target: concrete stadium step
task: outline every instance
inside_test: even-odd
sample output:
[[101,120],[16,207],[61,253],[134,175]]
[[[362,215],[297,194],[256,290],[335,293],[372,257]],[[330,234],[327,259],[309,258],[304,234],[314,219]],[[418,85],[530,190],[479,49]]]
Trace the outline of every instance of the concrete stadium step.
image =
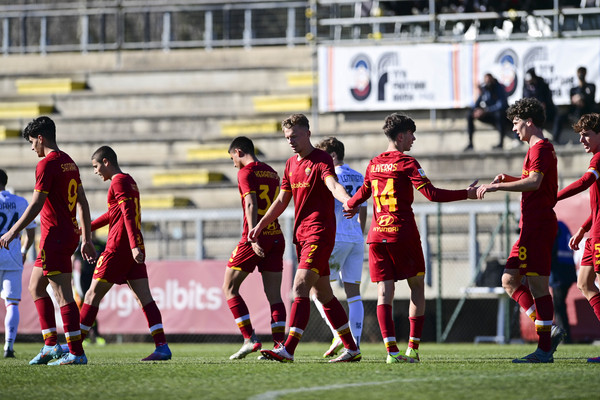
[[168,53],[160,50],[91,52],[74,56],[72,53],[49,53],[43,56],[36,54],[13,54],[3,59],[2,68],[4,75],[48,75],[52,76],[61,75],[79,74],[83,71],[90,75],[96,72],[117,71],[188,71],[228,69],[265,69],[280,68],[284,65],[293,65],[296,70],[310,70],[312,66],[312,49],[308,46],[266,46],[264,47],[255,47],[250,50],[237,48],[215,49],[208,51],[201,49],[171,49]]
[[156,93],[152,94],[142,93],[99,95],[94,93],[76,93],[66,96],[56,96],[54,104],[56,109],[63,117],[75,117],[79,116],[94,117],[121,117],[135,116],[139,117],[152,116],[178,116],[199,115],[203,116],[226,115],[231,118],[239,114],[251,115],[254,111],[252,100],[253,94],[247,94],[240,92],[201,93],[191,92],[189,93]]
[[17,79],[15,82],[17,93],[22,94],[48,94],[69,93],[75,91],[87,89],[85,81],[79,81],[68,78],[29,78],[27,79]]
[[100,94],[139,93],[196,92],[235,92],[240,91],[262,93],[267,90],[284,92],[292,88],[304,87],[302,79],[304,73],[301,71],[290,73],[288,69],[268,69],[231,69],[180,71],[117,71],[99,72],[89,75],[88,84],[93,92]]

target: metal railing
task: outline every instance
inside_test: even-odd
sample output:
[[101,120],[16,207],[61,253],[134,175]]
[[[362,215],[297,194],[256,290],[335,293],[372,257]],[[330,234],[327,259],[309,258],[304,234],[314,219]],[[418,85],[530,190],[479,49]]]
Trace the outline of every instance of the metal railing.
[[[468,35],[462,30],[471,27],[469,40],[519,39],[532,37],[531,30],[519,29],[532,18],[547,29],[539,34],[548,37],[597,36],[600,32],[600,8],[561,8],[557,0],[553,9],[535,10],[531,15],[524,11],[464,13],[439,13],[435,8],[435,2],[430,0],[427,11],[417,15],[395,15],[382,11],[381,5],[389,0],[368,2],[371,6],[367,14],[358,11],[364,2],[353,0],[307,0],[291,1],[245,0],[227,3],[201,0],[152,1],[115,0],[62,3],[0,6],[0,51],[5,55],[17,53],[79,52],[138,49],[157,49],[237,47],[280,45],[290,46],[320,43],[367,42],[436,42],[463,41]],[[516,26],[508,32],[497,30],[502,20]]]

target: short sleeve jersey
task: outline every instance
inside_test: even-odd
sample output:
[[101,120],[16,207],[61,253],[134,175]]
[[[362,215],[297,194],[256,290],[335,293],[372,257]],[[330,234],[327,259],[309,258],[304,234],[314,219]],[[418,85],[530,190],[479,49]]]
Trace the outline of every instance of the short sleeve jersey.
[[336,178],[335,170],[331,156],[321,149],[314,149],[310,154],[299,160],[296,155],[288,159],[282,181],[281,190],[291,192],[294,199],[295,211],[294,236],[294,243],[308,242],[310,243],[325,240],[335,241],[336,222],[334,217],[334,198],[325,183],[325,179],[331,176]]
[[[12,194],[7,191],[0,191],[0,236],[4,235],[19,219],[22,216],[28,205],[27,200],[19,196]],[[22,260],[20,235],[9,244],[8,251],[4,250],[0,250],[0,270],[21,270],[23,267]],[[33,220],[25,229],[35,228],[37,224]]]
[[[279,195],[279,175],[270,166],[262,162],[252,162],[239,170],[238,175],[238,188],[240,193],[242,205],[242,209],[245,210],[245,197],[250,193],[255,193],[257,201],[257,223],[263,217],[271,205],[273,200]],[[281,229],[277,218],[261,232],[261,236],[266,237],[270,237],[282,235]],[[249,229],[247,221],[244,215],[243,222],[243,226],[242,241],[247,241],[247,236]]]
[[412,205],[414,198],[413,187],[418,190],[430,182],[421,166],[414,158],[398,151],[392,151],[383,153],[371,160],[367,167],[364,184],[348,203],[349,207],[354,207],[369,198],[373,194],[373,217],[367,240],[368,243],[378,243],[397,242],[402,240],[402,236],[406,234],[414,234],[416,227]]
[[79,234],[76,216],[76,210],[78,191],[81,182],[78,167],[68,155],[61,151],[52,151],[37,164],[36,171],[36,182],[34,190],[48,195],[40,213],[41,236],[40,241],[40,248],[50,248],[54,251],[62,251],[70,246],[74,249],[79,241]]
[[522,193],[521,204],[521,223],[536,224],[536,220],[540,221],[546,218],[556,218],[553,208],[556,204],[558,187],[557,166],[557,158],[552,144],[546,139],[539,141],[528,150],[523,164],[522,179],[526,178],[533,172],[538,172],[543,174],[543,180],[538,190],[525,192]]
[[[336,242],[363,243],[363,234],[360,223],[358,221],[358,214],[354,215],[351,219],[344,217],[343,204],[334,198],[336,225]],[[337,175],[338,181],[346,190],[349,196],[353,196],[362,185],[364,181],[362,174],[350,168],[347,164],[335,167],[335,171]]]
[[107,238],[106,251],[130,252],[134,247],[138,247],[144,251],[144,243],[141,228],[141,215],[139,191],[136,183],[132,177],[128,174],[120,173],[112,177],[108,195],[109,233]]
[[595,175],[596,180],[589,189],[591,210],[592,216],[592,226],[588,236],[593,237],[600,237],[600,185],[600,153],[595,153],[591,160],[587,172]]

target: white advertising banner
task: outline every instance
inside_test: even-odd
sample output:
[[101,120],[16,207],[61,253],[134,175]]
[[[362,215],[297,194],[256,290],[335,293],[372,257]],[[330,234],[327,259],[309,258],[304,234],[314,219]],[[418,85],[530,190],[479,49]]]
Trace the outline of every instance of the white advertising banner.
[[432,44],[356,47],[337,47],[323,46],[319,48],[319,112],[421,109],[442,109],[470,107],[478,94],[478,86],[482,81],[484,74],[489,72],[505,85],[511,104],[522,96],[523,78],[527,69],[532,68],[550,84],[556,104],[569,104],[569,88],[577,84],[576,69],[584,65],[588,70],[587,81],[600,85],[600,38],[587,39],[570,39],[539,41],[511,41],[459,44]]

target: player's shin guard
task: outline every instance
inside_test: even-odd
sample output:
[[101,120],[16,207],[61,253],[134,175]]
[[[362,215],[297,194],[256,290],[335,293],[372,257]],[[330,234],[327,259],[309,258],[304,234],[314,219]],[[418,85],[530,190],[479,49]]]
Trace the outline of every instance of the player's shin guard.
[[419,316],[415,317],[409,317],[410,325],[410,330],[408,348],[419,349],[420,340],[422,334],[425,317],[423,316]]
[[98,311],[99,311],[98,307],[94,306],[84,303],[82,306],[80,313],[81,313],[80,318],[80,328],[82,337],[82,341],[86,337],[89,331],[93,326],[97,316]]
[[250,318],[249,311],[242,297],[238,295],[226,301],[234,317],[236,323],[242,334],[245,339],[249,339],[252,335],[253,329]]
[[355,340],[357,346],[360,346],[360,339],[362,335],[363,322],[364,318],[364,308],[362,300],[360,295],[353,297],[347,299],[349,312],[348,313],[350,329]]
[[293,355],[298,344],[308,323],[310,312],[310,301],[308,297],[296,297],[292,305],[290,315],[290,330],[285,344],[285,348],[290,355]]
[[545,352],[549,352],[552,348],[551,339],[551,331],[554,313],[552,298],[549,294],[535,299],[537,314],[537,318],[535,322],[536,332],[538,335],[538,347]]
[[324,311],[329,321],[336,331],[343,343],[345,348],[353,351],[357,350],[357,346],[350,330],[346,313],[343,307],[336,297],[333,297],[327,304],[323,304]]
[[526,313],[531,320],[535,322],[536,318],[536,308],[534,300],[529,288],[524,285],[520,285],[515,291],[512,296],[512,297],[520,306]]
[[387,352],[393,354],[399,352],[396,341],[395,335],[395,331],[394,322],[392,318],[392,306],[388,304],[381,304],[377,306],[377,316],[383,340],[386,347]]
[[274,343],[280,343],[284,341],[285,337],[286,311],[284,303],[277,303],[270,306],[271,312],[271,327],[272,335]]
[[79,309],[74,301],[60,308],[66,338],[70,353],[74,354],[76,356],[80,356],[84,354],[82,344],[82,340],[80,328],[80,320]]
[[55,346],[57,343],[57,336],[54,306],[50,297],[43,297],[36,300],[35,304],[39,319],[39,321],[43,336],[45,345],[50,346]]
[[157,347],[168,343],[167,342],[162,323],[162,319],[161,314],[155,302],[153,301],[143,307],[143,311],[146,317],[148,324],[150,332],[155,343],[156,348]]

